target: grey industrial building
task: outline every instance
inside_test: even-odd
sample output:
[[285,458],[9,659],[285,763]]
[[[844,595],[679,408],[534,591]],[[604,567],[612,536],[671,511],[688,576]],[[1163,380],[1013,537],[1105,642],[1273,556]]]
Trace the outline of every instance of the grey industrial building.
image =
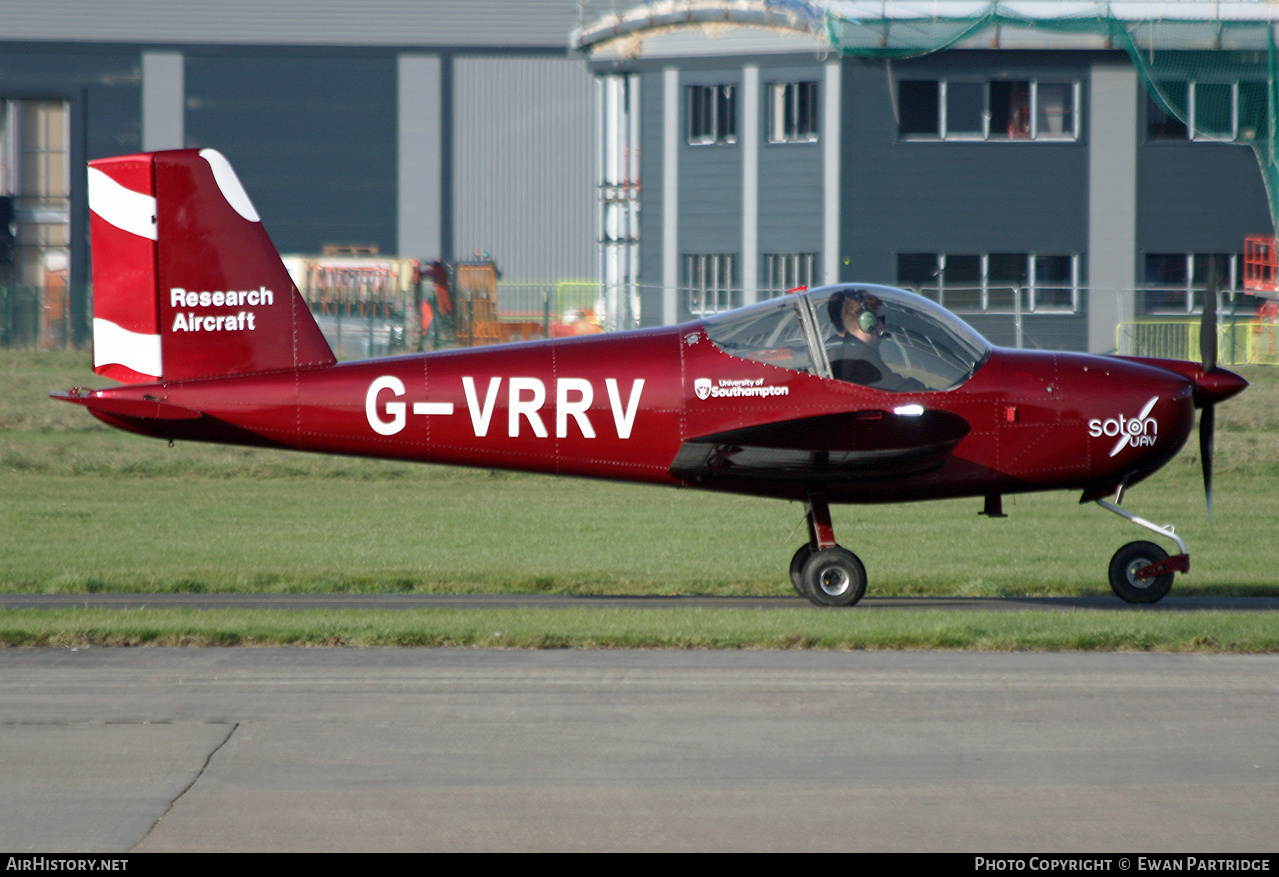
[[[1192,313],[1209,263],[1237,288],[1244,235],[1272,231],[1262,176],[1249,148],[1195,137],[1149,101],[1125,52],[1075,41],[1004,42],[986,35],[942,52],[890,61],[841,56],[826,40],[819,20],[828,3],[670,0],[644,4],[526,0],[495,2],[248,0],[0,0],[0,195],[13,196],[13,280],[33,287],[56,281],[79,290],[89,277],[84,162],[100,156],[183,146],[214,146],[231,158],[281,252],[317,252],[327,244],[369,244],[402,257],[455,260],[488,253],[514,285],[599,280],[612,326],[666,324],[779,294],[792,286],[851,280],[914,286],[961,313],[995,342],[1052,348],[1111,350],[1117,322],[1147,315]],[[85,296],[71,295],[72,324],[83,333]]]
[[281,252],[318,253],[324,245],[375,245],[381,253],[421,259],[464,259],[487,253],[512,282],[543,283],[569,278],[595,279],[598,264],[593,81],[581,61],[567,51],[568,34],[580,21],[572,4],[559,0],[460,2],[387,0],[351,3],[323,0],[47,0],[0,0],[0,195],[14,196],[14,281],[27,287],[71,283],[72,325],[85,341],[83,286],[89,275],[85,161],[103,156],[186,146],[216,147],[230,158]]
[[[640,204],[614,222],[613,248],[635,248],[613,280],[636,286],[642,323],[666,323],[783,293],[789,286],[847,281],[881,282],[917,288],[963,315],[995,343],[1102,351],[1114,349],[1117,323],[1150,316],[1185,316],[1198,310],[1209,266],[1215,263],[1225,287],[1239,288],[1244,236],[1272,231],[1258,160],[1248,147],[1203,137],[1170,117],[1146,95],[1127,53],[1098,36],[1042,31],[980,30],[948,50],[895,59],[842,56],[831,44],[822,11],[850,14],[847,3],[689,3],[636,6],[585,26],[574,37],[599,77],[618,81],[617,110],[604,113],[605,143],[634,144],[615,164],[639,152],[631,172],[643,187],[618,185],[619,203],[629,191]],[[907,3],[857,3],[873,16],[982,7],[978,3]],[[1226,89],[1238,113],[1240,82],[1224,79],[1182,87]],[[1041,9],[1079,5],[1044,2]]]

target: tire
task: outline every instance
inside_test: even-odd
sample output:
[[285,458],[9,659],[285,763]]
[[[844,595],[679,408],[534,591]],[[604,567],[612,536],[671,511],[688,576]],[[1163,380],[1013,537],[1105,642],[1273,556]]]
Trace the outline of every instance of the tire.
[[1175,574],[1171,572],[1151,578],[1137,578],[1136,571],[1150,564],[1166,559],[1169,555],[1162,548],[1150,542],[1136,541],[1123,546],[1114,555],[1109,566],[1109,578],[1112,589],[1119,598],[1130,603],[1153,603],[1159,601],[1169,593]]
[[812,554],[813,550],[810,545],[806,543],[797,550],[790,564],[790,578],[795,591],[798,595],[807,599],[808,596],[804,589],[802,574],[804,565]]
[[856,555],[838,546],[814,551],[804,564],[801,574],[801,579],[807,598],[816,605],[825,607],[838,606],[853,606],[864,596],[867,581],[864,567]]

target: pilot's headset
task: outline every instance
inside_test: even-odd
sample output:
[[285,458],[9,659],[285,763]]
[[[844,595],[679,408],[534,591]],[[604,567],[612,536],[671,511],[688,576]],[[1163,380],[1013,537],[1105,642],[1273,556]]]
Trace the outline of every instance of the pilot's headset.
[[857,301],[861,307],[858,317],[858,323],[859,327],[863,332],[870,333],[876,328],[879,322],[879,318],[867,305],[865,299],[865,293],[860,291],[854,291],[847,294],[847,298]]

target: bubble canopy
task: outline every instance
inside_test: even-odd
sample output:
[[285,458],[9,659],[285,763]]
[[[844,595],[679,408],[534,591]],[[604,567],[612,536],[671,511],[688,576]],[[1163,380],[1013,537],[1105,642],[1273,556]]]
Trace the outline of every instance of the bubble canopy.
[[[851,296],[874,304],[885,331],[875,351],[896,379],[912,379],[927,390],[948,390],[962,385],[986,359],[992,348],[984,338],[961,319],[930,300],[901,289],[868,284],[841,284],[787,295],[702,320],[709,339],[726,354],[826,378],[832,378],[831,355],[833,345],[840,343],[839,331],[832,320],[829,304],[834,296]],[[874,388],[880,381],[865,382]]]

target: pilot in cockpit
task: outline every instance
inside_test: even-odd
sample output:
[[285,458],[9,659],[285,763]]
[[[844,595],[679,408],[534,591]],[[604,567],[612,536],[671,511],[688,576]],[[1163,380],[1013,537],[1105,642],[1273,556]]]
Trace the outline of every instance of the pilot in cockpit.
[[890,392],[922,390],[926,389],[920,381],[894,373],[884,361],[878,350],[881,340],[889,336],[880,298],[867,291],[834,292],[827,302],[830,318],[836,334],[826,342],[833,378]]

